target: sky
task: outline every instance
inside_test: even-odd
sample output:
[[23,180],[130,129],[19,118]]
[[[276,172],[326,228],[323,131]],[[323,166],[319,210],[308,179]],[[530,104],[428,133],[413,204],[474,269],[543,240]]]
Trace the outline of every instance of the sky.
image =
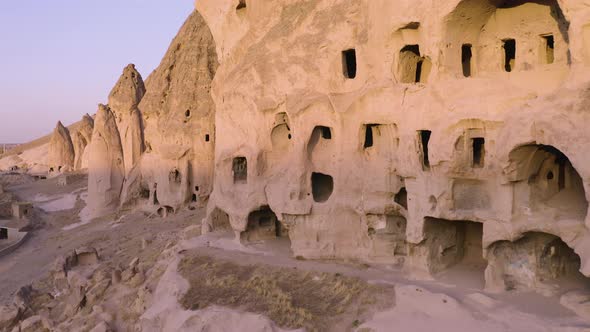
[[85,113],[95,114],[98,103],[106,103],[108,95],[127,64],[134,63],[144,79],[157,67],[176,33],[194,8],[194,0],[0,0],[0,143],[23,143],[50,133],[59,119],[66,125],[79,121]]

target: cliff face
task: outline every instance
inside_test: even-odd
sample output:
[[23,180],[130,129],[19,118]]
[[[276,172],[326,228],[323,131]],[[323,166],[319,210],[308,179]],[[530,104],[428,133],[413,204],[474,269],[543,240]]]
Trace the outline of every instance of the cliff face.
[[218,65],[214,41],[209,29],[200,14],[195,11],[187,20],[170,46],[159,67],[151,74],[146,83],[147,91],[139,106],[145,120],[145,136],[147,152],[142,159],[141,172],[151,192],[151,201],[174,209],[191,200],[197,202],[206,199],[211,191],[213,179],[213,155],[215,140],[215,106],[210,95],[210,86]]
[[[195,5],[209,25],[220,62],[211,90],[215,111],[215,178],[208,208],[207,228],[212,229],[219,218],[229,220],[233,229],[247,239],[259,233],[288,234],[294,254],[310,258],[354,258],[368,261],[391,262],[432,272],[440,271],[470,255],[495,261],[487,270],[489,287],[503,283],[502,273],[510,274],[525,285],[533,285],[518,271],[509,271],[497,257],[536,245],[538,255],[553,244],[537,232],[560,237],[582,257],[581,270],[589,275],[588,202],[586,196],[590,167],[586,160],[589,137],[585,128],[590,49],[586,19],[590,11],[577,1],[522,1],[499,4],[493,1],[380,1],[342,0],[276,1],[248,0],[240,6],[237,0],[198,0]],[[512,250],[500,245],[501,241],[513,241],[522,237],[534,239],[514,243]],[[169,124],[171,115],[162,110],[156,122]],[[538,278],[542,275],[532,256],[526,259]],[[186,153],[175,148],[175,157]],[[176,128],[185,128],[178,118]],[[180,146],[189,146],[177,137]]]

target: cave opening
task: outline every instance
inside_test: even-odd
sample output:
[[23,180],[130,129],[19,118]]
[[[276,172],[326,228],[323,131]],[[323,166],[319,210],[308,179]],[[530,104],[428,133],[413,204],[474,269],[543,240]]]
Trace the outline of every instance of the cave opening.
[[546,219],[548,213],[555,214],[557,221],[564,219],[578,220],[582,224],[588,210],[588,203],[582,178],[566,155],[555,147],[546,145],[523,145],[510,152],[509,157],[513,170],[508,177],[514,187],[514,200],[516,208],[513,212],[513,218],[517,219],[524,218],[530,220],[537,220],[541,222]]
[[423,168],[423,170],[429,170],[430,168],[429,151],[429,144],[431,136],[431,131],[427,130],[422,130],[420,131],[419,132],[419,137],[420,147],[421,151],[420,156]]
[[449,220],[433,218],[426,218],[425,223],[425,235],[427,239],[424,243],[420,245],[428,257],[429,264],[429,268],[432,273],[439,273],[438,278],[442,280],[456,283],[462,276],[469,275],[468,281],[464,280],[461,282],[466,282],[475,288],[483,288],[485,284],[485,270],[487,265],[487,261],[483,255],[483,223],[465,220]]
[[402,187],[397,194],[395,194],[394,200],[395,202],[403,207],[407,210],[408,209],[407,192],[406,188],[404,187]]
[[365,125],[365,136],[364,147],[365,149],[373,146],[374,144],[374,139],[373,132],[375,128],[379,125],[373,124],[369,124]]
[[318,203],[322,203],[328,201],[331,196],[333,192],[334,187],[334,183],[333,178],[329,175],[314,172],[311,177],[312,187],[312,193],[314,201]]
[[479,138],[473,138],[472,141],[472,166],[475,168],[481,168],[484,166],[485,146],[485,138],[477,137]]
[[516,40],[514,39],[504,39],[503,41],[502,39],[504,54],[504,68],[506,72],[511,72],[513,71],[515,67],[516,55]]
[[590,280],[580,273],[581,259],[572,248],[559,237],[552,234],[540,232],[527,232],[519,239],[513,242],[507,241],[498,241],[489,246],[488,260],[489,262],[487,272],[489,276],[486,281],[489,288],[505,291],[523,291],[545,289],[547,284],[560,287],[577,288],[587,288],[590,284]]
[[247,183],[247,178],[248,174],[247,167],[247,159],[244,157],[235,157],[232,162],[232,171],[233,175],[234,183]]
[[343,73],[345,77],[349,79],[353,79],[356,77],[357,71],[357,67],[356,50],[354,49],[350,49],[342,52]]
[[461,48],[462,57],[461,55],[461,57],[463,73],[464,77],[471,77],[472,75],[472,45],[470,44],[463,44]]
[[[249,242],[275,240],[289,239],[289,234],[288,230],[277,217],[275,213],[271,210],[269,206],[264,206],[253,212],[248,215],[248,220],[246,230],[245,232],[241,233],[241,239]],[[286,241],[286,245],[290,246],[290,241]]]
[[554,62],[555,58],[555,40],[553,35],[551,34],[547,34],[549,35],[545,35],[541,36],[543,41],[542,46],[544,55],[544,59],[543,59],[545,64],[551,64]]

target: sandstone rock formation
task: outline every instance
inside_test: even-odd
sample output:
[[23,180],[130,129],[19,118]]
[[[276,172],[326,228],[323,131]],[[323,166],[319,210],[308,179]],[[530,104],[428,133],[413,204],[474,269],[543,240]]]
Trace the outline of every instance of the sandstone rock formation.
[[[144,83],[132,64],[127,67],[108,98],[111,110],[101,105],[89,149],[89,205],[97,216],[121,206],[137,205],[165,216],[188,206],[208,206],[202,230],[232,229],[242,243],[277,237],[289,243],[294,257],[347,259],[392,264],[411,270],[434,274],[464,263],[477,267],[490,290],[523,289],[551,289],[546,285],[566,275],[590,275],[590,216],[587,211],[590,165],[586,160],[589,137],[583,124],[588,122],[590,55],[590,9],[575,0],[516,1],[454,0],[445,2],[365,0],[305,1],[199,0],[160,64]],[[76,134],[76,159],[70,165],[83,168],[82,142]],[[70,164],[63,160],[50,162],[58,167]],[[67,141],[60,128],[55,138]],[[51,153],[57,160],[68,153]]]
[[[575,270],[590,276],[590,240],[587,190],[589,185],[590,165],[586,159],[589,136],[583,123],[588,123],[588,74],[590,70],[590,9],[573,0],[517,1],[457,0],[443,2],[407,1],[278,1],[198,0],[195,5],[210,27],[220,63],[210,91],[215,107],[215,176],[204,230],[215,229],[215,223],[229,224],[242,240],[281,236],[289,239],[294,255],[310,258],[337,258],[400,264],[409,269],[435,273],[465,262],[488,268],[488,287],[536,286],[539,280],[549,281]],[[158,101],[150,98],[150,122],[172,124],[165,110],[155,105]],[[183,155],[185,149],[162,149],[154,137],[150,141],[153,151],[178,151],[171,160]],[[186,164],[149,163],[175,169],[181,174],[188,169]],[[513,270],[511,264],[524,257],[532,267]],[[198,145],[200,135],[184,135]],[[187,97],[199,89],[183,90]],[[162,95],[160,102],[165,103],[171,95]],[[187,128],[177,120],[176,130]],[[524,274],[536,270],[532,280]]]
[[113,211],[119,206],[120,195],[125,175],[122,146],[117,126],[115,117],[111,110],[105,105],[99,105],[94,124],[94,130],[92,136],[92,140],[89,147],[88,190],[88,204],[89,214],[94,217],[100,216]]
[[212,188],[213,176],[213,158],[215,135],[215,107],[210,95],[210,85],[218,65],[213,38],[205,22],[199,13],[195,11],[187,20],[172,43],[160,65],[150,76],[146,83],[147,91],[139,106],[145,120],[145,131],[146,151],[137,169],[130,174],[124,190],[124,202],[144,191],[143,200],[157,210],[161,209],[162,214],[172,211],[186,203],[204,204]]
[[142,77],[133,64],[129,64],[124,70],[123,73],[109,95],[109,106],[116,117],[117,125],[121,138],[123,149],[125,167],[126,173],[137,163],[144,149],[142,118],[138,106],[146,91]]
[[48,160],[50,171],[57,172],[68,171],[73,169],[75,156],[74,148],[69,130],[60,122],[58,122],[51,137],[48,149]]
[[94,120],[90,115],[86,114],[83,117],[77,130],[73,133],[72,138],[75,153],[74,170],[86,169],[88,166],[88,156],[86,147],[90,144],[92,138],[92,134],[94,126]]

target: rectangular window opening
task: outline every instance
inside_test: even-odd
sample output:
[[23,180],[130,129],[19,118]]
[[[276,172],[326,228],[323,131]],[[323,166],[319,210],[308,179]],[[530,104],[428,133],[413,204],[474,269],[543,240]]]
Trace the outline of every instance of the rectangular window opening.
[[3,240],[8,239],[8,229],[6,228],[0,228],[0,240]]
[[472,139],[473,147],[473,161],[472,166],[475,167],[480,168],[484,166],[485,148],[485,139],[483,138],[474,138]]
[[349,79],[353,79],[356,77],[357,67],[356,57],[356,53],[355,49],[350,49],[342,52],[343,70],[344,76]]
[[378,125],[372,124],[368,124],[366,125],[365,126],[365,138],[364,147],[365,149],[373,146],[374,144],[374,131],[373,129]]
[[331,129],[328,127],[322,126],[320,127],[321,133],[321,135],[323,139],[330,139],[332,138],[331,133]]
[[205,136],[205,141],[208,142],[210,141],[210,136],[211,135],[207,134]]
[[423,131],[419,131],[419,135],[421,148],[421,157],[423,166],[423,170],[429,170],[430,168],[429,155],[429,142],[431,135],[431,131],[427,130],[421,130]]
[[461,57],[462,64],[462,68],[464,77],[471,77],[472,73],[472,45],[470,44],[463,44],[462,47],[462,59]]
[[504,41],[503,39],[504,59],[504,68],[506,72],[511,72],[513,71],[515,67],[516,47],[516,43],[515,39],[505,39]]
[[543,40],[543,46],[545,53],[545,59],[544,59],[546,64],[552,64],[554,61],[554,53],[555,45],[554,36],[552,35],[544,35],[542,36]]
[[247,181],[247,159],[244,157],[237,157],[233,159],[232,166],[232,171],[234,179],[234,183],[246,183]]

